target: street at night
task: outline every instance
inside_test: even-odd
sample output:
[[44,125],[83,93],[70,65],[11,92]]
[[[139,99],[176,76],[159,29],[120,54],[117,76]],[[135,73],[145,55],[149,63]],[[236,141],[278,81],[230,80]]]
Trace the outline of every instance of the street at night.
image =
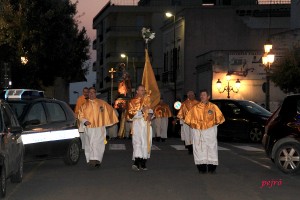
[[132,151],[131,140],[110,140],[106,147],[103,162],[100,168],[88,168],[83,153],[78,164],[74,166],[65,166],[61,159],[56,159],[37,162],[25,163],[23,183],[15,184],[8,182],[6,199],[12,200],[23,199],[41,199],[46,200],[54,199],[58,200],[63,199],[115,199],[144,199],[172,199],[176,200],[199,199],[270,199],[274,200],[289,199],[297,199],[300,193],[298,189],[300,184],[299,175],[292,176],[284,174],[266,157],[261,144],[245,143],[219,142],[219,164],[216,174],[199,174],[193,160],[193,156],[188,154],[179,138],[172,138],[164,142],[153,142],[151,157],[148,162],[149,170],[136,172],[131,170],[132,160],[131,162]]

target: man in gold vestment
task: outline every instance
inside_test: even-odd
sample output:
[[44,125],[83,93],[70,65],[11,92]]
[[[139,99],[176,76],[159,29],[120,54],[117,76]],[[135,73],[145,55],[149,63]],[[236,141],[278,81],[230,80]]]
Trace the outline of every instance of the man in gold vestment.
[[185,100],[182,104],[178,113],[177,116],[180,120],[181,125],[182,123],[181,130],[181,138],[184,142],[185,140],[185,144],[188,149],[189,154],[192,154],[193,152],[192,142],[193,140],[192,136],[191,129],[185,122],[185,117],[190,109],[199,102],[195,99],[195,95],[193,91],[189,91],[188,93],[187,91],[187,100]]
[[86,130],[85,132],[86,136],[85,149],[85,153],[86,159],[90,166],[99,167],[102,161],[105,148],[106,130],[106,126],[110,126],[118,122],[118,119],[113,108],[109,104],[102,100],[96,98],[96,89],[92,86],[89,90],[89,98],[86,103],[82,105],[79,111],[79,118],[80,122],[86,126]]
[[154,107],[154,114],[155,118],[153,120],[153,132],[154,137],[156,134],[156,140],[158,141],[162,140],[163,143],[165,141],[167,137],[168,123],[168,118],[172,116],[172,114],[169,105],[163,102],[163,98],[161,96],[160,103]]
[[209,101],[210,96],[207,90],[200,90],[200,96],[201,102],[194,106],[187,114],[185,118],[185,122],[192,128],[193,138],[193,150],[194,160],[200,173],[215,173],[218,162],[218,155],[217,132],[217,126],[225,121],[224,117],[218,106],[210,102]]
[[133,155],[132,159],[134,160],[134,164],[132,166],[132,170],[136,171],[143,170],[147,170],[146,163],[147,159],[150,158],[150,154],[152,142],[152,129],[150,126],[150,122],[153,115],[153,111],[150,107],[151,104],[149,96],[145,95],[145,88],[143,85],[139,85],[136,91],[136,96],[129,101],[128,106],[128,118],[132,120],[132,135]]
[[[76,104],[74,111],[75,112],[75,116],[78,117],[79,110],[81,106],[85,103],[88,98],[89,94],[89,89],[86,87],[84,87],[82,93],[82,95],[77,99]],[[85,139],[84,128],[83,124],[80,123],[78,119],[77,118],[77,122],[78,130],[79,132],[82,145],[82,149],[84,149],[85,144],[83,143],[85,143]]]

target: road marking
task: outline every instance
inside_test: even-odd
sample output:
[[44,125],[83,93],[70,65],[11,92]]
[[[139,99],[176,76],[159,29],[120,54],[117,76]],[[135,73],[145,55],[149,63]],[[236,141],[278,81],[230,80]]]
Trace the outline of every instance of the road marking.
[[249,146],[241,146],[231,145],[237,148],[242,149],[248,151],[260,151],[261,152],[265,150],[262,149]]
[[245,159],[256,164],[260,165],[262,167],[269,169],[271,169],[271,166],[263,164],[255,160],[249,158],[245,156],[240,155],[236,153],[235,152],[236,155]]
[[126,150],[125,144],[109,144],[109,150]]
[[[187,150],[184,145],[169,145],[174,148],[175,148],[175,149],[180,151],[183,150]],[[218,150],[229,150],[229,149],[222,147],[218,146]]]
[[162,150],[155,145],[152,145],[151,150]]
[[174,148],[175,148],[175,149],[180,151],[183,150],[187,150],[184,145],[169,145]]
[[230,149],[226,148],[218,146],[218,150],[228,150]]

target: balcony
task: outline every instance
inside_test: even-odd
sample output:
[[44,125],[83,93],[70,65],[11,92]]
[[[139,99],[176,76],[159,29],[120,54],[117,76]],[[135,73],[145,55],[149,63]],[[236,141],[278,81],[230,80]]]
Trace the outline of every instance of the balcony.
[[141,35],[141,31],[143,27],[144,26],[111,26],[106,29],[106,37],[140,37]]

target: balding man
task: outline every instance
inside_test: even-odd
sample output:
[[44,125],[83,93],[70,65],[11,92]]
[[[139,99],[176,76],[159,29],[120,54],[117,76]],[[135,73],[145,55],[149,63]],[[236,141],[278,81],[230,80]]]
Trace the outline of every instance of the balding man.
[[181,134],[181,139],[185,141],[185,144],[188,150],[189,154],[193,154],[193,148],[192,143],[193,139],[191,129],[185,122],[185,117],[191,108],[198,103],[199,103],[195,98],[195,93],[192,91],[188,91],[187,94],[187,99],[183,102],[177,115],[177,116],[180,120],[182,125]]
[[106,127],[117,123],[118,119],[112,107],[106,102],[100,99],[96,98],[96,89],[92,86],[89,90],[89,99],[81,107],[78,114],[80,122],[87,128],[85,132],[86,136],[85,147],[85,153],[86,159],[89,165],[93,167],[99,167],[102,161],[105,148]]

